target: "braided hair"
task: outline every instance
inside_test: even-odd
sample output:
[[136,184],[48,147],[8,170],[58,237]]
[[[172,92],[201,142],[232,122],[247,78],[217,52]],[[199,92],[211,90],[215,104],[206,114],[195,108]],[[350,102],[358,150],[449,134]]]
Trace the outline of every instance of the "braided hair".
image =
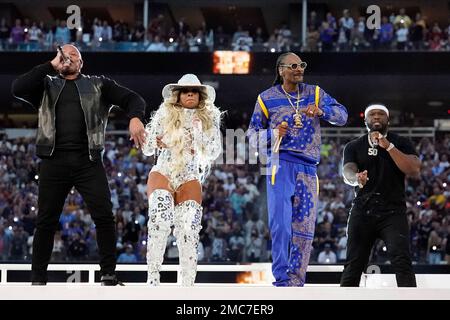
[[276,62],[276,66],[275,70],[276,76],[274,81],[273,82],[272,86],[275,86],[279,84],[283,84],[283,79],[279,72],[279,69],[280,65],[286,56],[293,54],[295,54],[291,52],[288,52],[281,54],[278,58]]

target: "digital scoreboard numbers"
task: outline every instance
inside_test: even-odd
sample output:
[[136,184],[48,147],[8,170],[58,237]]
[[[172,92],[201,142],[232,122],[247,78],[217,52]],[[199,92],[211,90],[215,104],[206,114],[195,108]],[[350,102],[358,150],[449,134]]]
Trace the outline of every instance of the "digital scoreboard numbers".
[[213,74],[248,74],[249,70],[251,57],[249,52],[239,51],[214,51],[213,56]]

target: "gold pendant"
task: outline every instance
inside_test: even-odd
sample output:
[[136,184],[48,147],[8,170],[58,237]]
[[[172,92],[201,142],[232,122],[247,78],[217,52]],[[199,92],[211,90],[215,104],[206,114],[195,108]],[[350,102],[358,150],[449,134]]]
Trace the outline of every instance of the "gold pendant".
[[294,128],[301,128],[303,127],[301,115],[296,110],[296,112],[293,116],[294,124]]

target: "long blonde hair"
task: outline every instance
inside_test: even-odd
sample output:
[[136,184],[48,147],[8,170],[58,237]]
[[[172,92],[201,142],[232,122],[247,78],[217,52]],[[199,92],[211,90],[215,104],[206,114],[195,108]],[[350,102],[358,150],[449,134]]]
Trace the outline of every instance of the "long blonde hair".
[[[170,148],[173,158],[177,159],[172,169],[175,176],[183,170],[187,165],[186,160],[183,156],[183,150],[186,137],[183,131],[183,125],[186,119],[184,109],[179,102],[180,90],[173,90],[170,96],[164,100],[160,107],[165,109],[164,116],[161,122],[164,136],[163,140]],[[215,128],[214,127],[214,121],[220,120],[218,126],[220,126],[220,122],[221,112],[208,97],[204,91],[200,91],[199,104],[195,111],[195,115],[201,120],[203,133]],[[201,176],[200,181],[203,183],[209,172],[212,162],[204,157],[200,157],[200,164]],[[195,150],[195,152],[205,153],[204,146],[202,143],[201,150]]]

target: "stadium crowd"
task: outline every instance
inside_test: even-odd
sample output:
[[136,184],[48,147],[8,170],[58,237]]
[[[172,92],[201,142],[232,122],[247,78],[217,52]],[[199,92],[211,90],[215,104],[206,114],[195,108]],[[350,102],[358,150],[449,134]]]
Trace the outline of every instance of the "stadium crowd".
[[398,12],[383,12],[379,28],[372,28],[367,22],[367,17],[346,9],[337,15],[329,12],[322,16],[313,11],[308,13],[306,40],[304,44],[300,43],[300,36],[293,33],[287,22],[281,22],[272,30],[268,30],[262,25],[248,28],[244,25],[237,25],[235,30],[227,30],[222,26],[211,28],[204,20],[193,29],[183,17],[176,21],[162,14],[158,14],[150,20],[146,28],[140,20],[132,24],[120,20],[111,21],[94,18],[93,20],[83,19],[79,28],[69,28],[65,19],[50,21],[34,21],[28,18],[8,20],[0,17],[0,50],[9,51],[53,51],[57,44],[74,42],[84,51],[137,51],[160,52],[204,52],[216,50],[232,50],[266,52],[301,51],[411,51],[450,51],[450,20],[444,24],[416,12],[411,18],[402,7]]
[[[271,260],[271,243],[267,223],[265,192],[265,178],[256,164],[249,164],[242,152],[248,147],[245,143],[235,141],[234,146],[224,147],[224,153],[234,149],[236,155],[234,164],[216,164],[203,189],[204,210],[199,251],[199,261],[204,263],[219,262],[223,263],[266,262]],[[422,138],[414,142],[423,164],[420,179],[406,179],[407,211],[410,227],[410,240],[414,263],[450,264],[450,162],[450,133],[433,138]],[[9,138],[4,132],[0,137],[0,261],[23,261],[30,260],[37,211],[37,198],[40,159],[35,156],[34,138]],[[104,162],[109,180],[117,231],[117,249],[118,263],[145,262],[147,233],[147,206],[146,184],[147,176],[153,164],[153,158],[146,157],[131,145],[125,135],[108,134],[104,158]],[[318,169],[320,188],[317,222],[311,263],[329,264],[340,263],[346,258],[346,225],[353,194],[352,188],[344,184],[341,175],[341,165],[344,142],[324,138],[321,153],[321,163]],[[93,261],[97,259],[96,235],[94,225],[89,212],[78,192],[73,189],[67,198],[54,241],[52,261]],[[168,239],[165,262],[175,261],[179,258],[175,239],[172,234]],[[378,263],[387,263],[386,249],[380,240],[373,251],[371,261]],[[242,123],[239,127],[246,130],[246,124]]]

